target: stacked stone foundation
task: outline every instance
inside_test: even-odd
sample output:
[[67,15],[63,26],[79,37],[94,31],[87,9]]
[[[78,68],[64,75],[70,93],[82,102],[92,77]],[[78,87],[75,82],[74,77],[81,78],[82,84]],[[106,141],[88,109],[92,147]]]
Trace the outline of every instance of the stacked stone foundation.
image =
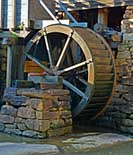
[[120,131],[126,133],[133,134],[133,6],[128,6],[124,15],[124,18],[122,22],[123,41],[122,42],[119,46],[118,48],[118,52],[116,60],[116,61],[117,82],[114,95],[111,103],[108,109],[103,116],[98,119],[97,121],[98,125],[106,127]]
[[37,138],[46,138],[50,137],[59,136],[71,133],[72,129],[72,120],[70,102],[69,90],[57,89],[50,89],[44,90],[32,88],[8,88],[6,89],[5,90],[3,100],[6,104],[2,106],[0,113],[0,131],[3,132],[10,134],[14,134],[22,136]]

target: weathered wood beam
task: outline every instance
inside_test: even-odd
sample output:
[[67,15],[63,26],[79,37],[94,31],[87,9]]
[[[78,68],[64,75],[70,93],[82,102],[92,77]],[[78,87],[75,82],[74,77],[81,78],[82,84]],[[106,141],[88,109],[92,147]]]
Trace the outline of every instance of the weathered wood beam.
[[1,31],[0,34],[0,38],[17,38],[15,39],[20,38],[24,38],[31,32],[25,31],[21,31],[17,32],[11,31]]
[[11,86],[11,82],[12,68],[12,53],[11,46],[8,46],[7,49],[7,66],[6,79],[6,86],[7,88]]
[[102,9],[98,9],[98,23],[103,24],[106,28],[108,24],[108,9],[104,8]]

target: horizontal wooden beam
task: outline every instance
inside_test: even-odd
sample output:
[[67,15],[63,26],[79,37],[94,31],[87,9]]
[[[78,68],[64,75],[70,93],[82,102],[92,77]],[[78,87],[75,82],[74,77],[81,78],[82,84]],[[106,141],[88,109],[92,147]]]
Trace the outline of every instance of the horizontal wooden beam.
[[0,38],[24,38],[31,32],[25,31],[21,31],[17,32],[11,31],[1,31],[0,34]]

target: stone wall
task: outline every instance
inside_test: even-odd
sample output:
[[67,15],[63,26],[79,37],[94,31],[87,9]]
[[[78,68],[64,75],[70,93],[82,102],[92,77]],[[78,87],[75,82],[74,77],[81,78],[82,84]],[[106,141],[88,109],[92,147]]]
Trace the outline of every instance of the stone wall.
[[6,86],[6,60],[7,58],[6,53],[6,49],[3,49],[1,46],[0,48],[0,106],[1,104],[1,100],[5,86]]
[[58,89],[49,89],[45,90],[32,88],[8,88],[6,89],[5,90],[3,100],[6,104],[2,106],[0,113],[0,131],[11,134],[13,134],[30,137],[39,138],[44,138],[63,135],[70,133],[71,133],[72,129],[72,120],[70,104],[70,99],[69,92],[68,90]]
[[105,114],[97,120],[98,125],[111,128],[117,130],[127,133],[133,134],[133,6],[128,6],[124,15],[122,23],[123,40],[121,44],[119,46],[116,61],[117,82],[117,83],[113,99],[111,104]]

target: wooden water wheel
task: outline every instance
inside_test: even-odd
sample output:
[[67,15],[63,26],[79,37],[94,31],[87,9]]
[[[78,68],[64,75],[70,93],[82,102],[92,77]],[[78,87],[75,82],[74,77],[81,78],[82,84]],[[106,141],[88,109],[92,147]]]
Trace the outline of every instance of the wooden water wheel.
[[[91,30],[87,28],[81,28],[75,27],[71,28],[67,26],[63,25],[51,25],[36,33],[36,34],[27,44],[24,50],[24,54],[31,60],[40,66],[47,74],[51,75],[55,75],[62,76],[64,80],[63,81],[64,87],[70,90],[71,94],[72,102],[71,100],[72,113],[73,117],[79,116],[82,117],[86,116],[89,119],[93,119],[97,117],[104,112],[107,106],[109,105],[114,87],[115,81],[115,71],[114,62],[111,50],[106,42],[102,37]],[[46,65],[42,64],[43,61],[47,62]],[[25,62],[22,60],[21,64]]]

